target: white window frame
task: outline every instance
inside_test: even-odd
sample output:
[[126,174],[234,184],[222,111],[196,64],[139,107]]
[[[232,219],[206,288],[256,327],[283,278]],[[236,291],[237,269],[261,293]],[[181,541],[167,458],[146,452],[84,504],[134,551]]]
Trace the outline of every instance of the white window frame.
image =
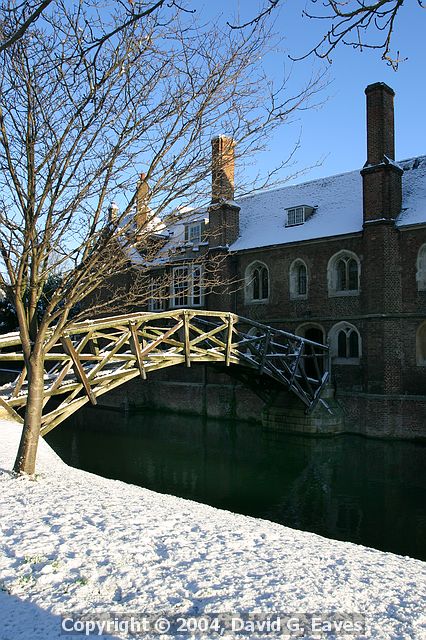
[[[360,291],[361,264],[359,257],[354,252],[347,250],[341,250],[331,257],[328,263],[327,269],[328,291],[329,297],[333,297],[360,296]],[[348,262],[352,259],[356,261],[358,270],[358,274],[357,289],[345,289],[343,290],[338,288],[338,280],[337,265],[340,259],[347,260]]]
[[301,206],[299,207],[294,207],[287,210],[287,214],[286,225],[287,227],[296,226],[304,224],[306,219],[306,215],[305,206]]
[[[342,321],[334,325],[329,331],[328,340],[330,347],[330,353],[333,364],[352,365],[359,365],[362,357],[362,341],[360,332],[356,326],[346,321]],[[338,357],[338,336],[341,331],[345,331],[349,339],[350,332],[355,331],[358,337],[358,357]]]
[[423,244],[420,248],[417,255],[416,268],[416,275],[417,291],[426,291],[426,244]]
[[[308,299],[309,283],[309,278],[308,269],[306,263],[302,259],[298,258],[292,262],[290,267],[289,274],[289,285],[290,299]],[[306,272],[306,292],[301,294],[299,292],[298,267],[304,265]]]
[[192,245],[200,245],[203,241],[203,235],[205,227],[205,220],[196,220],[198,221],[189,222],[185,224],[185,243],[188,243]]
[[416,333],[416,362],[417,366],[426,367],[426,344],[425,346],[426,335],[424,337],[423,334],[424,332],[426,334],[426,322],[422,322],[418,327]]
[[[170,308],[201,307],[204,305],[205,294],[203,284],[203,269],[201,265],[186,265],[173,266],[170,296]],[[175,287],[180,284],[176,276],[180,271],[187,276],[182,278],[183,287]]]
[[[255,261],[248,265],[245,271],[245,304],[263,304],[268,303],[270,298],[271,292],[271,283],[269,270],[268,266],[264,263],[259,261]],[[266,269],[268,281],[268,296],[264,298],[253,298],[253,274],[256,269]]]
[[149,285],[149,289],[148,310],[154,312],[159,311],[163,311],[165,308],[165,300],[162,294],[162,290],[164,290],[164,284],[162,285],[161,281],[161,277],[157,278],[152,278]]

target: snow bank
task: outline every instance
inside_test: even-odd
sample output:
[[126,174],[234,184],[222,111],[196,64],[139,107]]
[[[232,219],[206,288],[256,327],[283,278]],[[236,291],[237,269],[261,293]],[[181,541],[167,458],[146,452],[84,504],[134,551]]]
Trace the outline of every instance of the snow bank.
[[[0,532],[0,640],[48,640],[61,637],[61,616],[81,612],[94,616],[108,612],[118,615],[132,613],[171,616],[178,613],[185,617],[208,613],[262,612],[269,615],[335,614],[345,612],[365,614],[367,632],[345,637],[388,639],[420,639],[426,637],[426,619],[424,614],[426,563],[294,530],[265,521],[233,514],[189,501],[156,493],[68,467],[41,441],[37,479],[13,478],[10,472],[21,428],[13,423],[0,421],[0,483],[1,509]],[[292,637],[321,638],[344,637],[307,633],[303,637],[294,632]],[[220,637],[213,633],[194,635],[184,633],[181,638]],[[136,637],[171,638],[176,634],[158,635],[152,632]],[[278,635],[251,633],[248,637],[272,638]],[[108,638],[131,637],[117,631]],[[242,637],[225,633],[223,638]]]

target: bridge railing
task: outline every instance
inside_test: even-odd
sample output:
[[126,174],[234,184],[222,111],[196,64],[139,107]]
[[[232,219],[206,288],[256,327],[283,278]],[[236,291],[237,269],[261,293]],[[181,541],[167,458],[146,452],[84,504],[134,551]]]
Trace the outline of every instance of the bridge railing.
[[[226,366],[235,365],[246,368],[254,375],[269,378],[295,393],[310,411],[315,405],[328,378],[328,347],[232,313],[177,309],[172,311],[153,313],[141,313],[91,320],[70,324],[55,343],[48,335],[49,348],[45,354],[45,399],[46,411],[43,416],[42,435],[46,433],[87,402],[96,403],[99,396],[139,375],[144,379],[152,371],[179,364],[189,367],[195,363],[222,363]],[[0,403],[14,412],[25,406],[28,388],[19,334],[0,336],[0,364],[13,362],[20,367],[16,380],[0,389]]]

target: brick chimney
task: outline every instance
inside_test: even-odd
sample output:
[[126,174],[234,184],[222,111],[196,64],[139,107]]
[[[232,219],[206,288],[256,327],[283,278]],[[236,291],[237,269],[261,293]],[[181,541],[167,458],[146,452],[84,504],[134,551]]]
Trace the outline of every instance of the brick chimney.
[[234,155],[235,142],[232,138],[224,136],[219,136],[212,139],[212,203],[217,203],[223,200],[234,200]]
[[209,209],[209,230],[208,234],[210,250],[214,249],[225,250],[239,237],[239,215],[240,207],[234,203],[234,177],[235,155],[235,142],[232,138],[225,136],[219,136],[212,139],[212,200]]
[[136,196],[136,209],[135,220],[138,230],[140,230],[144,228],[148,220],[148,216],[150,211],[148,203],[149,203],[150,192],[145,173],[141,173],[140,178],[137,185]]
[[364,224],[395,220],[401,210],[402,194],[402,176],[403,170],[395,164],[394,117],[394,92],[387,84],[379,82],[368,86],[365,90],[366,98],[367,122],[367,161],[361,172],[363,180],[363,200]]
[[235,140],[226,136],[219,136],[212,139],[212,202],[209,208],[209,229],[208,234],[210,250],[214,249],[222,251],[227,249],[238,237],[240,232],[240,208],[234,201],[234,178],[235,156]]

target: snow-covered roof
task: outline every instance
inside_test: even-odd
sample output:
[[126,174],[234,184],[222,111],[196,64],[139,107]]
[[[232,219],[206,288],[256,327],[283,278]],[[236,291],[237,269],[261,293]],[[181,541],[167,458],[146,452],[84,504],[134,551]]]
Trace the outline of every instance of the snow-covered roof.
[[191,248],[195,255],[199,250],[199,246],[208,243],[204,242],[194,245],[186,240],[185,228],[190,224],[194,223],[208,222],[209,215],[207,210],[203,209],[196,209],[183,207],[176,211],[176,215],[172,216],[172,220],[167,225],[168,237],[163,246],[159,248],[156,258],[149,263],[153,266],[161,265],[172,260],[179,258],[179,249],[185,250]]
[[[353,171],[294,185],[262,191],[230,203],[240,207],[240,236],[230,247],[230,251],[238,251],[362,232],[363,225],[363,209],[362,178],[359,170]],[[198,244],[193,246],[185,240],[185,225],[203,220],[208,222],[208,210],[185,207],[176,211],[176,216],[166,225],[158,218],[154,216],[151,231],[164,237],[164,242],[155,259],[149,264],[160,266],[171,260],[188,258],[188,249],[196,255]],[[392,163],[404,170],[402,178],[403,189],[402,210],[396,221],[397,226],[402,227],[426,223],[426,156],[419,157]],[[287,210],[298,206],[313,207],[313,212],[302,225],[286,226]],[[135,249],[131,256],[132,262],[140,264],[145,263],[145,259]]]
[[397,225],[401,227],[403,226],[421,224],[426,222],[426,156],[421,156],[400,163],[404,170],[403,179],[403,193],[401,214],[398,216]]
[[[240,237],[229,247],[234,251],[290,243],[313,239],[361,232],[363,224],[362,178],[359,170],[272,190],[264,191],[241,199],[238,203],[240,207]],[[404,168],[402,212],[397,220],[397,226],[426,223],[426,156],[398,162],[399,167]],[[307,205],[314,207],[314,213],[301,225],[286,227],[286,209]]]

